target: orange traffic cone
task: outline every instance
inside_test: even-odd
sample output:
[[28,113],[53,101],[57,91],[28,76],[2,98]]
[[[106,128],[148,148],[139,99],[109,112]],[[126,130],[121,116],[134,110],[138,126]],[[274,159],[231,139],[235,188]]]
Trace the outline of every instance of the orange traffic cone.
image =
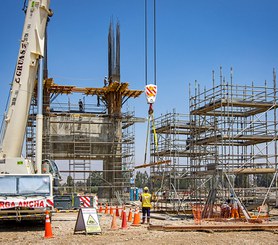
[[119,217],[120,216],[119,211],[119,209],[117,205],[116,208],[116,216]]
[[121,229],[127,229],[128,227],[127,226],[127,222],[126,211],[127,210],[123,209],[122,214],[122,224]]
[[100,214],[103,210],[102,203],[100,203],[100,206],[98,211]]
[[133,226],[140,226],[140,216],[138,208],[138,206],[135,211],[134,218],[132,225]]
[[118,226],[116,221],[116,217],[115,213],[113,213],[112,224],[111,225],[111,229],[115,230],[118,229]]
[[120,216],[119,216],[121,220],[123,217],[123,212],[125,209],[125,205],[122,205],[122,209],[121,207],[122,210]]
[[109,214],[108,209],[108,204],[106,204],[105,209],[105,214]]
[[53,238],[52,229],[49,215],[49,211],[47,209],[46,213],[45,228],[45,233],[44,238]]
[[110,215],[113,216],[113,215],[114,211],[113,213],[114,210],[112,206],[110,208]]
[[129,213],[128,218],[128,222],[132,222],[132,211],[131,207]]

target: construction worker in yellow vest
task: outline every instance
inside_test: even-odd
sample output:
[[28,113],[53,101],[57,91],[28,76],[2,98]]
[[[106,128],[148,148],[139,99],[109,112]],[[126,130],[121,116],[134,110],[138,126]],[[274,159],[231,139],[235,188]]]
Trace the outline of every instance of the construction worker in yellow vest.
[[147,222],[149,225],[150,221],[150,210],[152,206],[151,203],[152,201],[152,197],[150,193],[147,192],[149,191],[148,187],[144,187],[144,192],[141,194],[140,199],[141,203],[142,201],[142,220],[141,224],[144,224],[145,222],[146,216],[147,214]]

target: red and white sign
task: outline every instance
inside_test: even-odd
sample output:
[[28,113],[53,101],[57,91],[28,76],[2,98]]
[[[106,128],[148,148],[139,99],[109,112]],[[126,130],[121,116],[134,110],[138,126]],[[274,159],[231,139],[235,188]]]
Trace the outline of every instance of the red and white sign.
[[81,196],[79,197],[80,203],[80,207],[90,207],[90,197],[88,196]]
[[54,207],[54,205],[53,198],[48,198],[47,197],[46,202],[47,207],[55,208]]
[[145,88],[145,92],[147,100],[147,101],[149,104],[153,104],[155,102],[157,91],[157,86],[152,84],[148,84],[150,85],[146,85]]
[[26,198],[28,199],[22,198],[9,198],[5,200],[1,200],[0,198],[0,209],[6,209],[18,207],[37,208],[44,208],[49,207],[51,202],[53,203],[53,201],[51,198],[47,199],[42,197],[37,197],[39,198]]

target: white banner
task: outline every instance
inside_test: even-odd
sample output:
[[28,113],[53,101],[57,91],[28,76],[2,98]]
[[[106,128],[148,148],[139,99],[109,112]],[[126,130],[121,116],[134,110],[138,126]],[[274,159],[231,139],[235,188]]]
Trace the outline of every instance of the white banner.
[[17,207],[40,208],[44,208],[52,205],[48,205],[51,200],[51,198],[38,197],[30,198],[14,198],[10,197],[12,198],[8,198],[5,200],[1,200],[0,198],[0,209],[5,209]]

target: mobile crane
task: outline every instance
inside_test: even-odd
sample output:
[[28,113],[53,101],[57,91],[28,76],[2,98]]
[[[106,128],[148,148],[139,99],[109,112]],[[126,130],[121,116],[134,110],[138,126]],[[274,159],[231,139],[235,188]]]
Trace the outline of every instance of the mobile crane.
[[[14,216],[17,220],[26,219],[42,219],[47,208],[53,208],[53,175],[56,179],[58,170],[55,162],[48,160],[37,162],[36,166],[28,159],[22,158],[22,150],[24,142],[25,132],[32,96],[36,82],[40,60],[44,55],[45,34],[47,19],[53,14],[49,8],[50,0],[28,0],[25,19],[22,36],[10,93],[10,97],[8,106],[3,123],[1,132],[0,159],[0,220],[13,218]],[[41,174],[42,164],[44,169],[50,170]],[[40,126],[42,131],[42,120],[41,118]],[[38,115],[37,117],[37,128],[38,126]]]

